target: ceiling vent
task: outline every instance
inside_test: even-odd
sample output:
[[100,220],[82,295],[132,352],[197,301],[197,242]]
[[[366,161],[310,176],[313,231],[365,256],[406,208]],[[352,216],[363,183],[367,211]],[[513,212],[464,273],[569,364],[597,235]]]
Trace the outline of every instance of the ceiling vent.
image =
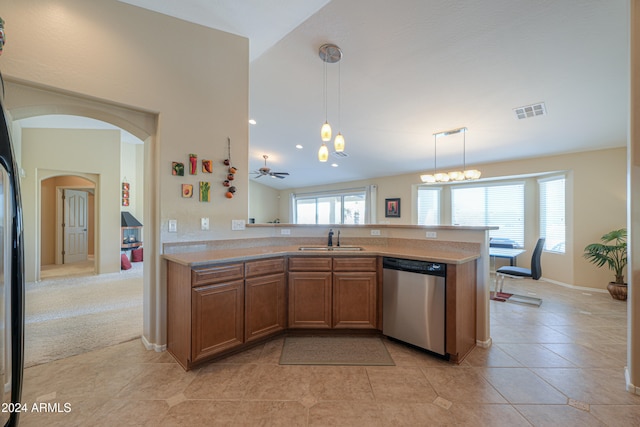
[[335,151],[331,153],[334,157],[341,158],[345,158],[350,156],[345,152],[343,151],[341,152],[337,152]]
[[515,107],[514,111],[518,119],[524,119],[532,117],[541,116],[546,115],[546,108],[544,103],[538,103],[530,105],[516,108]]

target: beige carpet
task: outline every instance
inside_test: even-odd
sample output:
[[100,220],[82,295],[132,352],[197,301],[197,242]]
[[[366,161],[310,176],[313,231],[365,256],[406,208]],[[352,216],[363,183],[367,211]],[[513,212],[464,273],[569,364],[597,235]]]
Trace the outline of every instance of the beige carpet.
[[140,337],[142,330],[142,308],[143,294],[142,263],[133,263],[133,269],[121,272],[98,275],[63,277],[57,277],[26,285],[25,310],[25,368],[101,348]]
[[288,336],[285,340],[280,360],[280,365],[349,365],[372,366],[395,366],[394,362],[381,339],[377,337],[343,336]]

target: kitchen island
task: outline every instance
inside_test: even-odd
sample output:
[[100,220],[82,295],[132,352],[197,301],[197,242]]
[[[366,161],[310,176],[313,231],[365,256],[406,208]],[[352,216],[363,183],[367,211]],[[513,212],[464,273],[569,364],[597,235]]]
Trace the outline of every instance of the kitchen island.
[[325,333],[352,332],[382,334],[382,258],[391,257],[446,263],[446,321],[442,326],[445,330],[447,358],[457,364],[476,346],[477,259],[481,256],[480,245],[471,244],[445,243],[434,245],[408,239],[351,239],[351,248],[343,246],[341,250],[325,250],[320,239],[278,239],[278,244],[267,244],[259,239],[253,240],[251,246],[168,254],[164,254],[167,276],[167,349],[186,370],[208,360],[247,348],[258,342],[286,332]]

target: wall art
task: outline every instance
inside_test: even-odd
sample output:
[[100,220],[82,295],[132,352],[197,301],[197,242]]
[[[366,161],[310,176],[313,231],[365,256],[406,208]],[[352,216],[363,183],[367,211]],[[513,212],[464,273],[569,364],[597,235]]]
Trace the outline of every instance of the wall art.
[[400,216],[400,198],[387,198],[389,199],[385,199],[385,217],[395,217],[399,218]]
[[202,160],[202,172],[205,173],[212,173],[213,171],[212,160]]
[[185,198],[191,198],[193,195],[193,185],[191,184],[182,184],[182,197]]
[[177,176],[184,176],[184,163],[180,162],[172,162],[172,175]]
[[189,170],[191,175],[196,175],[197,173],[197,155],[195,154],[189,154]]
[[208,182],[201,181],[199,184],[199,200],[202,202],[209,202],[210,200],[210,183]]

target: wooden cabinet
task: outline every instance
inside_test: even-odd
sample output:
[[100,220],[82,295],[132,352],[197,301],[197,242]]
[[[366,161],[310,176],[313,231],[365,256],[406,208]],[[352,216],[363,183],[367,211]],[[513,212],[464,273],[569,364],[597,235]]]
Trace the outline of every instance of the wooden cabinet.
[[244,276],[243,263],[226,264],[204,267],[193,268],[172,262],[167,262],[167,349],[185,369],[190,369],[193,364],[240,345],[244,340]]
[[288,324],[289,328],[331,328],[332,275],[331,270],[331,257],[290,257],[289,262],[288,284],[289,288],[289,319]]
[[192,362],[196,362],[235,347],[243,343],[244,334],[244,279],[217,284],[197,286],[192,289]]
[[289,260],[289,328],[335,329],[377,329],[377,293],[378,282],[377,257],[292,257]]
[[286,329],[287,309],[285,267],[285,261],[283,257],[263,260],[249,261],[245,263],[245,341],[250,342],[273,334]]
[[377,257],[334,257],[333,264],[333,327],[345,329],[377,329]]

